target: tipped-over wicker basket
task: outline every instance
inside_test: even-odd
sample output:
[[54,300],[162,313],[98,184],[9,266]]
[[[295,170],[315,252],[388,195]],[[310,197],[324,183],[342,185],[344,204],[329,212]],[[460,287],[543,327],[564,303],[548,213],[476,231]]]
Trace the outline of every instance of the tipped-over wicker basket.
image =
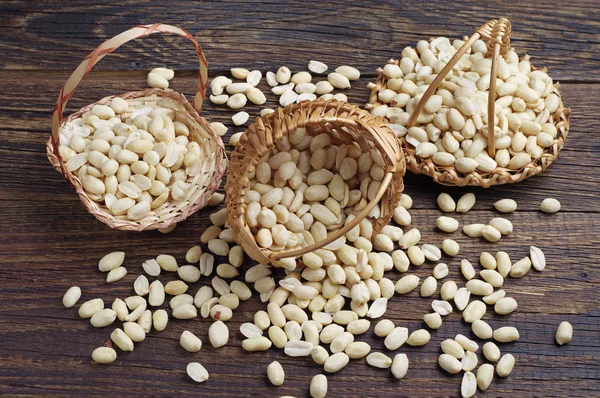
[[[206,120],[199,115],[205,95],[208,76],[207,62],[203,54],[201,46],[190,33],[177,27],[163,24],[153,24],[134,27],[102,43],[97,49],[87,56],[71,75],[61,90],[53,112],[52,134],[46,145],[48,158],[55,169],[62,173],[79,195],[82,202],[92,215],[114,229],[138,231],[154,229],[165,229],[186,218],[206,205],[211,196],[219,186],[227,165],[224,145],[220,137],[215,133]],[[128,108],[124,115],[128,115],[140,108],[161,106],[173,110],[176,119],[185,122],[190,128],[189,140],[198,143],[202,154],[194,176],[189,175],[186,181],[191,186],[185,197],[177,201],[171,200],[153,209],[142,220],[130,221],[124,216],[115,216],[96,198],[91,198],[84,189],[78,175],[68,170],[59,150],[60,144],[60,129],[68,123],[75,121],[91,110],[94,105],[106,105],[115,97],[119,97],[127,100]],[[194,46],[199,60],[199,80],[192,106],[183,95],[173,91],[153,88],[106,97],[95,103],[84,107],[63,120],[62,114],[81,79],[91,71],[92,67],[104,57],[128,41],[154,33],[168,33],[175,34],[190,40]]]
[[[476,169],[469,173],[461,173],[453,166],[441,166],[434,163],[431,158],[422,159],[415,154],[415,148],[407,142],[406,137],[402,137],[401,141],[406,158],[407,168],[414,173],[428,175],[441,185],[472,186],[481,186],[486,188],[494,185],[518,182],[542,172],[557,159],[559,152],[563,147],[568,134],[570,109],[564,107],[559,91],[555,87],[552,92],[559,96],[559,107],[550,117],[557,130],[557,134],[552,145],[544,149],[542,154],[517,170],[499,166],[489,173]],[[480,27],[475,32],[456,52],[434,79],[415,107],[405,127],[419,126],[418,119],[427,102],[442,84],[453,67],[478,39],[483,39],[487,40],[487,51],[485,58],[491,58],[491,75],[489,88],[488,115],[487,125],[494,125],[494,105],[496,98],[496,80],[500,55],[505,57],[510,49],[511,25],[509,20],[503,17],[498,20],[491,20]],[[379,106],[378,93],[387,87],[388,78],[380,71],[376,83],[372,90],[368,107],[374,107]],[[494,134],[488,134],[487,152],[490,157],[494,158],[495,152],[495,143]],[[398,65],[400,61],[390,60],[391,64]]]
[[[375,117],[356,106],[343,102],[318,100],[316,101],[305,101],[287,106],[256,120],[241,137],[239,144],[233,152],[227,173],[226,200],[228,219],[236,240],[250,257],[263,264],[282,266],[279,260],[286,258],[297,257],[325,246],[344,235],[366,217],[376,205],[380,204],[380,218],[370,219],[374,227],[374,231],[378,231],[389,222],[402,194],[405,165],[399,142],[382,117]],[[250,185],[249,176],[253,174],[258,162],[282,140],[298,128],[306,128],[307,134],[315,135],[326,133],[332,137],[332,145],[356,145],[363,153],[375,149],[382,155],[386,165],[385,174],[380,187],[376,194],[366,207],[359,212],[354,219],[343,227],[328,234],[326,239],[293,251],[275,252],[258,246],[252,232],[245,219],[245,193]]]

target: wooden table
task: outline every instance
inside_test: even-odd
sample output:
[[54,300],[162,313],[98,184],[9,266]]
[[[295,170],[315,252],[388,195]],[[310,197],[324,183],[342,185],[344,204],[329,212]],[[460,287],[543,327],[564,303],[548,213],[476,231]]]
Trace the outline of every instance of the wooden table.
[[[466,257],[476,264],[479,251],[507,250],[514,261],[528,254],[530,244],[543,248],[549,264],[543,273],[532,271],[521,280],[508,279],[505,288],[520,304],[517,312],[507,317],[489,316],[492,326],[517,325],[522,336],[518,342],[500,346],[517,357],[516,369],[508,379],[495,379],[486,396],[598,396],[600,388],[600,275],[598,266],[600,219],[598,120],[600,42],[598,4],[590,0],[517,2],[500,6],[473,1],[422,3],[406,1],[234,2],[121,1],[92,6],[90,1],[38,2],[1,0],[0,58],[1,74],[0,145],[0,396],[195,396],[218,397],[307,395],[310,378],[322,370],[308,358],[288,358],[278,349],[252,354],[242,351],[239,324],[252,320],[253,312],[265,307],[256,297],[240,306],[230,323],[230,345],[215,351],[207,341],[208,320],[172,321],[165,332],[153,332],[130,354],[120,354],[113,366],[100,366],[90,360],[92,350],[107,340],[111,329],[95,329],[72,309],[62,308],[61,297],[69,286],[80,285],[85,300],[101,296],[106,302],[133,294],[131,284],[140,272],[142,261],[167,251],[182,261],[187,249],[198,242],[212,209],[200,211],[167,236],[158,232],[126,233],[110,230],[88,214],[62,176],[51,168],[43,146],[49,135],[51,111],[61,86],[79,61],[102,41],[136,24],[160,22],[176,24],[192,32],[204,46],[213,76],[225,73],[233,66],[272,71],[285,64],[295,71],[303,70],[312,58],[334,67],[345,63],[360,68],[363,77],[347,91],[350,101],[364,105],[368,97],[367,82],[374,80],[376,69],[407,46],[436,35],[455,37],[467,35],[489,18],[505,16],[513,21],[513,44],[520,54],[530,53],[535,66],[547,66],[553,79],[560,81],[565,103],[572,108],[572,126],[567,143],[558,161],[544,174],[516,185],[482,189],[449,189],[435,184],[425,177],[406,176],[406,192],[414,198],[413,225],[422,231],[425,242],[440,244],[445,235],[435,230],[435,220],[440,214],[434,200],[440,192],[477,194],[477,205],[468,214],[458,216],[461,224],[488,220],[496,215],[491,203],[506,196],[518,200],[519,210],[510,216],[516,231],[496,244],[469,238],[458,232],[452,235],[462,246],[458,258],[443,258],[451,267],[450,279],[464,283],[458,269],[459,260]],[[373,369],[360,359],[329,378],[329,397],[458,396],[461,376],[448,376],[436,365],[440,341],[461,332],[471,337],[470,327],[452,313],[424,348],[400,348],[410,357],[410,368],[404,381],[393,380],[389,371]],[[105,59],[82,84],[69,104],[69,113],[104,96],[143,89],[147,70],[165,64],[177,70],[172,88],[189,95],[194,92],[196,63],[189,43],[174,36],[155,36],[129,44]],[[430,301],[414,294],[391,300],[387,317],[412,330],[422,326],[422,315],[430,310]],[[107,285],[97,267],[98,259],[112,250],[125,250],[129,274],[119,283]],[[180,333],[187,328],[203,339],[205,345],[197,355],[185,352],[178,343]],[[210,372],[210,381],[198,386],[185,375],[185,365],[193,360],[203,363]],[[280,388],[268,386],[266,366],[277,359],[286,370],[286,383]],[[574,340],[562,348],[553,343],[556,326],[565,319],[574,325]],[[231,111],[206,103],[205,118],[230,124]],[[563,208],[552,216],[537,210],[545,197],[559,198]],[[365,339],[377,350],[384,350],[382,341],[369,335]],[[420,276],[430,275],[432,263],[413,270]],[[268,105],[275,106],[275,96],[269,95]],[[253,118],[259,109],[248,107]]]

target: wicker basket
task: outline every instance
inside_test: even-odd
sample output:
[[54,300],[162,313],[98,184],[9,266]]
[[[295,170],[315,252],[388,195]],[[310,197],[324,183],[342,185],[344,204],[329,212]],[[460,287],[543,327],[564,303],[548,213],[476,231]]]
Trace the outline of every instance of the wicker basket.
[[[154,229],[165,229],[186,218],[203,207],[220,184],[226,168],[227,162],[224,145],[220,138],[212,129],[207,121],[199,115],[205,95],[208,76],[207,62],[203,54],[200,44],[185,30],[165,24],[155,24],[134,27],[102,43],[98,48],[85,58],[69,78],[61,90],[53,113],[52,134],[46,145],[48,157],[51,163],[67,180],[74,188],[88,211],[98,219],[114,229],[138,231]],[[122,216],[115,216],[103,205],[94,200],[86,193],[78,176],[67,169],[59,152],[60,140],[59,130],[67,123],[82,117],[96,104],[107,104],[113,97],[120,97],[126,100],[129,106],[124,116],[139,108],[160,106],[172,109],[177,120],[184,120],[190,129],[189,139],[198,143],[204,155],[197,166],[199,171],[195,176],[188,176],[187,182],[192,185],[184,199],[165,203],[153,210],[144,218],[138,221],[131,221]],[[91,71],[92,67],[104,57],[128,41],[155,33],[172,33],[190,40],[196,49],[199,61],[199,82],[192,106],[183,95],[173,91],[152,88],[141,91],[106,97],[95,103],[87,106],[63,120],[62,114],[81,79]]]
[[[551,117],[557,129],[557,135],[552,146],[545,148],[542,155],[520,169],[516,170],[500,167],[491,172],[480,172],[476,170],[467,174],[459,172],[452,166],[438,166],[430,159],[422,159],[416,156],[414,147],[408,143],[404,137],[401,140],[406,159],[408,169],[414,173],[428,175],[441,185],[472,186],[481,186],[486,188],[494,185],[518,182],[542,172],[557,159],[559,152],[563,147],[568,134],[570,109],[564,107],[559,91],[554,89],[560,100],[558,109]],[[494,125],[494,117],[493,106],[496,96],[496,80],[499,55],[505,56],[510,49],[511,25],[509,20],[503,17],[498,20],[491,20],[479,27],[476,31],[456,52],[446,65],[433,81],[416,106],[408,121],[407,128],[415,126],[417,120],[429,98],[434,94],[452,68],[475,42],[481,38],[487,40],[487,52],[486,57],[492,57],[492,67],[489,91],[488,112],[488,125]],[[386,88],[387,78],[380,70],[375,86],[372,90],[370,97],[370,106],[376,106],[381,105],[378,100],[378,92]],[[489,155],[493,158],[495,154],[494,134],[489,134],[487,150]],[[390,60],[389,63],[400,64],[398,60]]]
[[[344,235],[369,214],[376,204],[380,203],[380,217],[372,220],[374,231],[378,231],[389,222],[402,194],[405,165],[399,142],[382,117],[375,117],[356,106],[343,102],[318,100],[316,101],[305,101],[287,106],[256,120],[241,137],[240,142],[232,154],[227,173],[226,200],[228,219],[236,240],[250,257],[263,264],[281,266],[280,259],[297,257],[325,246]],[[339,145],[343,144],[356,145],[364,152],[369,151],[374,148],[379,150],[388,166],[379,190],[370,203],[348,224],[336,231],[330,233],[325,240],[293,251],[275,252],[258,246],[252,233],[245,220],[245,192],[250,183],[248,175],[253,173],[261,158],[265,155],[281,140],[298,128],[306,128],[308,134],[315,135],[325,133],[331,134],[333,144]]]

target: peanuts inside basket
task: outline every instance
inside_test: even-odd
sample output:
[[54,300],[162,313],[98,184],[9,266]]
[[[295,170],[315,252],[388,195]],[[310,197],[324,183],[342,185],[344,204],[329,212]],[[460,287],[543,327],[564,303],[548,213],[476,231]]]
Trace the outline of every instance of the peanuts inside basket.
[[[157,24],[135,27],[103,43],[75,70],[61,91],[53,117],[53,133],[47,144],[48,157],[54,167],[63,174],[75,189],[89,212],[112,228],[137,231],[167,228],[184,219],[205,205],[219,185],[227,164],[223,142],[205,119],[199,116],[207,80],[207,65],[200,46],[190,34],[181,29],[168,25]],[[174,33],[191,40],[196,49],[200,63],[199,82],[193,107],[181,93],[155,88],[106,97],[83,108],[62,121],[62,112],[78,83],[103,56],[128,41],[152,33]]]
[[294,269],[296,265],[295,257],[303,256],[305,265],[315,250],[324,247],[335,251],[344,245],[349,231],[354,230],[348,235],[357,238],[358,224],[376,232],[388,223],[400,198],[403,187],[404,163],[398,142],[383,118],[373,116],[356,106],[336,101],[303,101],[257,119],[246,131],[232,155],[227,174],[226,197],[229,221],[237,241],[252,258],[259,262]]
[[[568,134],[570,109],[564,107],[559,89],[545,69],[535,69],[527,56],[520,59],[514,49],[510,47],[511,25],[507,19],[501,18],[484,23],[469,39],[449,41],[445,36],[419,42],[415,49],[407,46],[402,52],[402,60],[391,60],[382,68],[372,90],[368,107],[374,115],[385,115],[393,122],[395,131],[401,139],[407,160],[407,168],[414,173],[428,175],[442,185],[473,185],[487,187],[494,185],[517,182],[542,172],[556,160]],[[492,124],[494,133],[488,135],[488,127]]]

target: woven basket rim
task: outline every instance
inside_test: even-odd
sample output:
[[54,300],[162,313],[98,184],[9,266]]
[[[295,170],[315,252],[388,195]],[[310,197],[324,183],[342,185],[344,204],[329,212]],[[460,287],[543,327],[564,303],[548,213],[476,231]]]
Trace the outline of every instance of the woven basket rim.
[[[96,202],[92,200],[84,189],[77,175],[67,169],[59,152],[60,143],[55,141],[52,134],[46,142],[47,156],[53,167],[63,175],[76,192],[89,213],[105,224],[114,229],[132,231],[140,231],[167,228],[185,219],[205,206],[211,196],[219,187],[226,170],[227,158],[224,144],[222,140],[214,131],[209,124],[192,106],[183,94],[173,91],[167,91],[156,88],[149,88],[144,90],[128,92],[122,94],[106,96],[95,102],[85,106],[65,117],[60,125],[61,128],[67,123],[79,118],[96,105],[105,105],[115,98],[132,99],[155,96],[159,99],[168,99],[179,105],[183,106],[185,112],[196,124],[207,132],[215,143],[215,171],[210,177],[205,191],[195,203],[191,203],[177,210],[179,214],[165,220],[148,223],[142,223],[136,221],[116,219],[114,215],[110,213]],[[190,142],[197,138],[190,132]]]
[[[519,182],[525,179],[543,172],[556,160],[567,139],[570,123],[570,108],[565,108],[562,101],[562,96],[558,90],[554,88],[553,92],[559,96],[559,106],[557,111],[551,116],[557,129],[557,135],[552,146],[545,148],[541,156],[518,170],[498,167],[493,172],[481,173],[476,170],[467,174],[458,172],[454,166],[438,166],[430,159],[421,159],[415,155],[415,148],[406,141],[405,136],[400,139],[406,157],[407,169],[416,174],[423,174],[432,177],[434,181],[442,185],[453,186],[480,186],[487,188],[496,185]],[[374,86],[371,91],[368,104],[373,108],[384,104],[378,101],[378,92],[386,88],[388,79],[383,73],[383,68],[377,68],[378,75]],[[399,65],[399,60],[390,59],[387,64]],[[520,58],[530,60],[527,55]],[[423,124],[416,123],[415,126],[422,126]],[[532,71],[537,70],[532,64]],[[542,72],[547,70],[543,67]]]
[[[403,178],[405,171],[405,161],[397,139],[383,118],[373,116],[358,106],[334,100],[325,101],[321,99],[313,101],[304,101],[299,104],[289,105],[285,108],[279,108],[273,113],[258,118],[248,127],[231,156],[230,166],[227,171],[226,198],[229,225],[234,229],[234,238],[253,259],[263,264],[281,266],[279,258],[272,258],[289,251],[276,252],[259,246],[245,221],[243,206],[246,187],[249,183],[248,178],[241,171],[246,160],[244,171],[252,171],[254,166],[249,158],[257,159],[261,157],[259,152],[255,150],[255,145],[265,144],[269,149],[275,146],[276,140],[272,139],[273,132],[278,140],[288,135],[289,130],[316,124],[321,125],[336,121],[346,121],[358,129],[372,128],[379,134],[381,129],[385,129],[385,133],[395,144],[397,148],[395,159],[388,153],[384,153],[387,159],[394,164],[389,167],[393,170],[393,179],[384,191],[389,199],[387,203],[391,206],[398,203],[403,189]],[[388,223],[392,215],[393,210],[385,214],[381,214],[379,219],[372,220],[375,230],[379,230]],[[259,142],[260,138],[255,129],[268,131],[265,142]],[[364,123],[370,123],[374,125],[365,127]],[[348,112],[340,115],[337,112]],[[378,142],[379,148],[384,147]]]

